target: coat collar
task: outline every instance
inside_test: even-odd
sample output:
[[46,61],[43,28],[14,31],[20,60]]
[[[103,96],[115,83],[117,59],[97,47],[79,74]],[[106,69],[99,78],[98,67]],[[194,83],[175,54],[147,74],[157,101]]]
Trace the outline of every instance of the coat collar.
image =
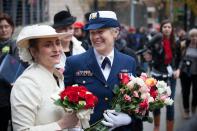
[[107,83],[111,83],[113,81],[114,77],[119,77],[117,76],[116,76],[119,72],[122,67],[123,66],[120,66],[121,57],[120,57],[119,53],[115,48],[114,51],[114,58],[110,74],[107,81],[105,79],[100,68],[98,63],[96,59],[96,57],[94,53],[93,48],[92,48],[87,51],[89,52],[87,52],[89,56],[88,57],[88,66],[95,76],[96,77],[101,81],[106,84]]

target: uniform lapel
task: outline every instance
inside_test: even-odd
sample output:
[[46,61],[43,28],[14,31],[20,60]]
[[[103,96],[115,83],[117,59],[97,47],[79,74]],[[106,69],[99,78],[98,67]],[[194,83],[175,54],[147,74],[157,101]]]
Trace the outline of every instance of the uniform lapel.
[[94,53],[93,49],[90,49],[89,52],[89,58],[87,64],[88,62],[88,66],[91,71],[92,71],[94,76],[101,81],[101,82],[106,83],[106,81],[99,66]]
[[114,58],[112,66],[109,77],[108,78],[107,83],[110,83],[108,84],[113,83],[114,78],[115,78],[119,77],[117,75],[120,71],[122,67],[122,65],[121,67],[122,63],[120,63],[121,59],[119,55],[118,54],[117,50],[115,50],[114,53]]

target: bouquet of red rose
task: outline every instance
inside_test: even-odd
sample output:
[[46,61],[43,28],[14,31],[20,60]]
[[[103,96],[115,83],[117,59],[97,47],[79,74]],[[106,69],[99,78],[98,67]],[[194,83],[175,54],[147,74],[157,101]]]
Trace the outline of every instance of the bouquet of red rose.
[[92,93],[88,91],[86,87],[82,86],[74,85],[73,86],[69,86],[65,87],[65,89],[54,96],[53,95],[53,99],[55,99],[55,104],[61,106],[65,109],[66,112],[76,112],[79,119],[84,129],[89,127],[90,114],[93,113],[93,109],[97,103],[98,101],[97,97],[92,94]]
[[[145,73],[142,73],[140,77],[130,77],[128,73],[120,73],[119,75],[120,81],[120,85],[115,87],[113,91],[115,95],[113,100],[111,104],[113,110],[114,108],[116,112],[123,112],[128,114],[133,117],[135,117],[139,119],[146,120],[150,122],[152,122],[152,118],[147,115],[148,112],[157,109],[164,107],[166,105],[171,105],[173,102],[173,100],[169,98],[171,91],[170,89],[164,81],[158,81],[152,77],[148,77]],[[98,122],[94,124],[88,129],[85,131],[106,131],[110,128],[105,126],[100,122],[102,121],[98,121]]]

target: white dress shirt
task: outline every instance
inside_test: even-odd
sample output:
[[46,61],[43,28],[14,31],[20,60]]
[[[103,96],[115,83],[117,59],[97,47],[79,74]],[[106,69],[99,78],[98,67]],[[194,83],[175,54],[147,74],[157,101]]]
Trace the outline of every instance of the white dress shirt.
[[[113,62],[114,56],[114,49],[106,56],[104,56],[100,54],[94,49],[94,54],[95,52],[96,59],[103,74],[103,77],[104,75],[106,82],[108,78],[110,73]],[[101,67],[101,65],[105,57],[108,57],[111,63],[111,66],[110,66],[107,64],[103,70]]]

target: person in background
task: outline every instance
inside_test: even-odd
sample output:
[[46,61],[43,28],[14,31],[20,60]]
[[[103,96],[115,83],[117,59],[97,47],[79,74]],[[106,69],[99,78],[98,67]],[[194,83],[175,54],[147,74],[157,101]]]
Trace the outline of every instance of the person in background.
[[[197,28],[194,28],[189,31],[189,39],[188,46],[185,42],[184,44],[186,45],[181,44],[181,53],[182,59],[180,63],[179,67],[181,71],[180,79],[181,81],[182,92],[183,108],[183,118],[188,119],[190,116],[190,112],[191,112],[193,117],[196,113],[197,101]],[[191,111],[190,109],[190,94],[191,84],[192,86],[192,94]]]
[[74,35],[74,22],[76,21],[76,17],[72,16],[71,15],[69,10],[67,7],[67,11],[61,11],[55,14],[54,19],[53,28],[55,28],[56,32],[60,33],[64,33],[71,34],[61,39],[61,41],[63,49],[63,53],[61,58],[61,62],[55,66],[57,67],[55,68],[59,69],[59,71],[63,73],[64,71],[66,61],[66,57],[67,57],[78,54],[85,52],[86,50],[81,46],[82,42],[77,40],[73,35]]
[[144,48],[145,44],[146,44],[148,39],[147,38],[146,36],[144,27],[139,27],[141,28],[137,28],[135,33],[133,34],[131,34],[131,33],[127,35],[127,39],[128,41],[127,46],[135,51],[137,51]]
[[[10,16],[7,14],[0,12],[0,63],[2,63],[2,61],[6,55],[7,54],[15,54],[15,42],[12,38],[12,36],[14,32],[14,27],[15,29],[14,23]],[[10,100],[10,94],[12,87],[11,83],[9,83],[3,79],[0,79],[0,117],[0,131],[6,131],[8,127],[9,121],[10,119],[11,121],[11,117]]]
[[84,23],[82,22],[78,21],[74,23],[74,35],[79,41],[83,41],[84,35],[84,29],[83,31]]
[[86,86],[92,93],[98,97],[98,105],[94,108],[94,112],[91,116],[90,120],[90,124],[92,124],[103,118],[103,114],[105,110],[111,116],[118,121],[108,121],[114,130],[115,131],[131,131],[132,129],[131,122],[132,124],[132,118],[128,115],[124,113],[117,113],[117,115],[111,114],[109,109],[111,109],[110,103],[113,97],[113,89],[115,85],[120,83],[118,75],[123,72],[130,73],[135,76],[136,67],[136,63],[134,59],[127,55],[121,53],[114,47],[115,41],[117,38],[119,33],[119,29],[120,25],[118,21],[115,13],[111,11],[98,11],[90,14],[89,22],[85,25],[84,29],[90,32],[90,38],[93,48],[91,48],[86,52],[79,55],[72,56],[68,58],[64,74],[65,78],[64,81],[65,85],[69,85],[78,84]]
[[56,33],[55,29],[50,26],[46,25],[32,25],[23,28],[19,34],[17,40],[17,45],[19,49],[19,57],[24,61],[29,63],[29,66],[16,81],[11,92],[11,96],[10,100],[11,102],[11,106],[13,126],[14,131],[22,131],[26,130],[37,131],[52,131],[61,130],[78,127],[79,121],[75,113],[70,114],[66,114],[63,108],[55,105],[51,97],[55,93],[64,88],[63,75],[56,70],[55,65],[59,63],[62,52],[62,48],[60,38],[65,37],[66,33]]
[[54,19],[53,29],[54,27],[56,31],[56,32],[60,33],[64,33],[64,32],[69,34],[71,35],[67,36],[61,40],[62,45],[63,49],[63,51],[67,57],[78,54],[85,52],[85,50],[81,45],[82,43],[76,39],[73,35],[74,35],[74,22],[76,21],[76,17],[72,16],[71,15],[69,9],[66,9],[69,11],[64,11],[64,10],[59,12],[55,14]]
[[[82,42],[82,46],[83,46],[85,50],[87,50],[92,47],[91,44],[92,46],[89,36],[89,32],[85,30],[84,31],[84,37]],[[86,12],[84,16],[85,20],[84,24],[88,23],[90,14],[91,14],[91,12],[87,12],[87,14]]]
[[[171,94],[170,98],[174,100],[176,84],[176,80],[179,76],[180,74],[180,70],[178,67],[179,63],[177,60],[180,56],[177,55],[179,51],[176,46],[176,44],[174,40],[174,36],[173,27],[171,21],[167,20],[163,20],[160,27],[160,32],[162,36],[162,37],[161,41],[154,44],[152,46],[148,53],[144,53],[144,57],[147,61],[147,59],[151,60],[151,72],[152,76],[159,80],[163,80],[167,82],[171,89]],[[166,117],[166,130],[169,131],[173,131],[174,127],[174,104],[170,106],[167,106]],[[156,110],[153,112],[154,118],[154,131],[159,131],[160,127],[160,110]]]

